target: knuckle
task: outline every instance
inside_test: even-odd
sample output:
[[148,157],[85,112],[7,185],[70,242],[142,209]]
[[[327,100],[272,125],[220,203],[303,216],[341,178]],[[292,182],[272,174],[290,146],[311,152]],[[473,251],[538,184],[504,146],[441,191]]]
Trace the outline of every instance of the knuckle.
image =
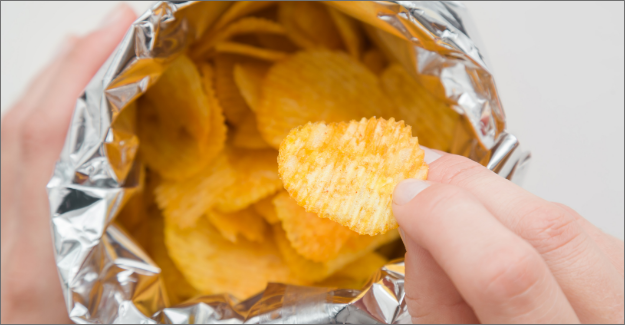
[[453,155],[447,155],[444,160],[437,164],[436,172],[440,179],[440,183],[444,183],[458,185],[464,185],[471,182],[472,179],[481,174],[488,171],[485,167],[465,157]]
[[447,185],[437,185],[435,190],[428,193],[427,201],[427,206],[424,207],[423,211],[429,212],[421,214],[430,217],[444,214],[445,211],[449,211],[449,209],[454,209],[464,202],[471,200],[471,195],[466,191],[459,187]]
[[583,231],[578,222],[577,218],[566,210],[554,204],[546,202],[539,205],[521,218],[522,227],[520,235],[534,246],[540,254],[547,254],[579,243],[582,238]]
[[483,293],[481,299],[497,304],[505,304],[531,290],[540,280],[543,275],[543,268],[542,261],[538,255],[529,247],[524,246],[513,249],[502,249],[495,253],[488,256],[486,261],[480,267],[481,271],[477,283],[479,292]]

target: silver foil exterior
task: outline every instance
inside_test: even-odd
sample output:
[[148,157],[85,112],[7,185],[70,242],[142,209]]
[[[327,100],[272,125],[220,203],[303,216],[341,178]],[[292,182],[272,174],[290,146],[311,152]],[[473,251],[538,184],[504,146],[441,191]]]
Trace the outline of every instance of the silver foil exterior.
[[[265,291],[241,303],[227,294],[201,297],[170,307],[159,273],[159,267],[120,229],[112,221],[123,205],[139,187],[142,171],[138,159],[134,159],[138,142],[119,136],[111,127],[111,122],[125,106],[146,91],[172,59],[198,38],[203,22],[199,7],[207,5],[193,2],[158,2],[135,22],[110,58],[101,68],[78,99],[63,150],[48,186],[55,256],[70,319],[80,323],[410,323],[404,295],[404,265],[402,261],[394,261],[378,271],[363,290],[329,289],[278,284],[269,284]],[[400,1],[396,2],[371,2],[363,5],[372,7],[367,22],[410,41],[404,48],[391,48],[400,62],[415,73],[438,78],[444,89],[444,96],[458,103],[454,108],[467,120],[465,136],[459,136],[451,151],[479,161],[502,176],[515,181],[521,180],[531,155],[521,150],[517,138],[505,131],[505,118],[492,76],[479,49],[465,7],[457,2]],[[336,7],[351,15],[347,2]],[[107,154],[111,147],[116,147],[117,155]]]

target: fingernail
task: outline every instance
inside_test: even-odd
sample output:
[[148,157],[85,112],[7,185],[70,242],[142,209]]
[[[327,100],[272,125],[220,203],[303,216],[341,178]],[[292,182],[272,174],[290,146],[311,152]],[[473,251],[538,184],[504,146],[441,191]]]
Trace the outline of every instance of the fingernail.
[[400,206],[405,204],[409,202],[418,194],[425,189],[430,186],[429,182],[416,179],[406,179],[399,183],[395,188],[393,195],[393,203]]
[[125,4],[121,3],[111,10],[100,23],[98,27],[98,29],[105,29],[109,27],[117,24],[120,23],[124,15],[124,10]]
[[424,160],[428,165],[430,164],[439,158],[443,156],[442,155],[435,151],[426,147],[422,146],[419,146],[423,149],[424,153]]
[[54,52],[53,56],[52,54],[53,60],[64,56],[71,51],[71,50],[75,45],[78,39],[79,38],[73,35],[66,35],[61,41],[58,45]]

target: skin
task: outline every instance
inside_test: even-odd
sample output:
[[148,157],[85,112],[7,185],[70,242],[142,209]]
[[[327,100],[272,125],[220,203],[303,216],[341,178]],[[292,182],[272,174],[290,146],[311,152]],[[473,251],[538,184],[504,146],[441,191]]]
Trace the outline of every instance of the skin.
[[406,291],[408,307],[414,323],[623,323],[624,242],[602,232],[569,207],[541,199],[467,158],[428,150],[439,158],[430,163],[429,181],[408,180],[401,183],[395,188],[393,208],[407,249],[406,260]]
[[46,185],[51,176],[65,139],[76,100],[89,81],[117,46],[136,17],[134,11],[128,5],[120,5],[100,28],[83,37],[67,37],[62,48],[54,59],[34,80],[14,106],[2,120],[1,137],[1,323],[70,323],[68,316],[53,253]]

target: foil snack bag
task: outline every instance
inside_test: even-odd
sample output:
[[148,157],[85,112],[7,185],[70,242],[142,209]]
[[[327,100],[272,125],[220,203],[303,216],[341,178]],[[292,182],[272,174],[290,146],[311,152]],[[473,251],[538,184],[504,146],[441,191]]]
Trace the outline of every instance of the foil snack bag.
[[[241,17],[279,5],[273,2],[260,1],[233,7],[234,2],[159,2],[134,22],[121,43],[78,98],[64,147],[48,187],[55,255],[70,318],[81,323],[410,323],[404,292],[404,265],[401,259],[392,260],[372,274],[367,283],[358,289],[341,287],[330,281],[316,286],[269,283],[263,292],[239,300],[228,292],[201,296],[165,255],[162,234],[163,220],[152,216],[160,213],[155,205],[140,211],[132,208],[152,201],[157,174],[146,175],[145,166],[150,154],[139,154],[139,132],[135,126],[145,122],[140,114],[135,120],[119,117],[136,108],[136,102],[183,53],[195,61],[215,45],[211,32],[230,26]],[[357,24],[397,71],[415,78],[404,80],[388,67],[384,71],[388,78],[381,86],[399,107],[404,103],[401,90],[417,80],[420,91],[445,104],[439,110],[450,110],[441,115],[428,115],[421,129],[436,126],[432,131],[447,135],[447,140],[422,144],[471,158],[504,177],[516,182],[522,179],[531,155],[522,150],[516,137],[506,132],[506,119],[492,76],[479,49],[466,9],[458,2],[381,1],[323,2],[331,13],[349,19],[336,24]],[[284,11],[281,18],[286,32],[298,48],[308,48],[307,35],[286,23],[296,12]],[[369,54],[356,42],[345,42],[345,52],[366,61]],[[255,55],[269,61],[282,61],[281,51],[256,51]],[[232,53],[243,51],[239,45],[222,41],[218,51]],[[239,119],[241,114],[224,112],[229,124],[255,123]],[[450,127],[438,120],[454,113],[458,120]],[[368,66],[377,74],[382,74],[382,67],[376,67],[374,53]],[[253,208],[261,215],[266,202],[259,201]],[[254,92],[242,94],[249,103],[254,103]],[[189,163],[178,162],[177,170],[187,170]],[[243,140],[245,146],[263,146]],[[380,250],[399,251],[391,245]],[[220,73],[207,68],[206,73]],[[271,13],[263,12],[271,21]],[[342,39],[351,39],[348,32]],[[333,46],[329,36],[327,46]]]

